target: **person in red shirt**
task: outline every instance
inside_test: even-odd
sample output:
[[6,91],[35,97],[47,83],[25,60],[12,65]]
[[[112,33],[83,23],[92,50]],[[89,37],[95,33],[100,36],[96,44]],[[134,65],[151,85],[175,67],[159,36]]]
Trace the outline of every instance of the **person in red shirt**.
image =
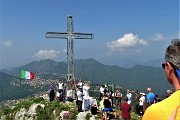
[[122,114],[121,113],[122,120],[130,120],[131,118],[130,114],[131,106],[132,105],[128,104],[128,99],[125,95],[124,102],[121,104]]

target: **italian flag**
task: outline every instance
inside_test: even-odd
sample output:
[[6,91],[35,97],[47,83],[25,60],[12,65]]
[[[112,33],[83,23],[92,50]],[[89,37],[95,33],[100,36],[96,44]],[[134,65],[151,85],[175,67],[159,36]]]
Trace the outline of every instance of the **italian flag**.
[[20,78],[25,79],[34,79],[34,73],[29,71],[20,70]]

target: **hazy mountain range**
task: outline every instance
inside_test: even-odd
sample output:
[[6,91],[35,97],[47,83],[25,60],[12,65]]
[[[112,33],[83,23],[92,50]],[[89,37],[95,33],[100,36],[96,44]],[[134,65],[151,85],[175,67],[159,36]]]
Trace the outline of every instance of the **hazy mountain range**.
[[[81,59],[75,60],[75,77],[82,80],[91,81],[92,84],[104,84],[107,80],[110,84],[114,83],[117,85],[121,86],[124,90],[127,89],[134,90],[139,89],[139,91],[146,92],[146,87],[151,87],[155,93],[161,95],[159,96],[163,96],[166,94],[166,90],[171,88],[173,87],[169,84],[165,78],[164,70],[160,67],[154,67],[149,64],[146,63],[147,66],[141,65],[136,65],[130,68],[124,68],[117,66],[115,66],[105,65],[99,62],[94,59],[90,58],[91,59]],[[10,70],[1,70],[0,79],[0,85],[1,91],[6,92],[6,87],[4,86],[12,86],[8,83],[14,79],[18,79],[19,71],[21,69],[29,71],[32,71],[35,75],[35,76],[40,73],[42,73],[49,72],[47,73],[67,74],[67,67],[65,62],[55,62],[57,61],[46,59],[48,60],[34,61],[22,66],[16,67]]]
[[132,59],[127,59],[121,58],[121,59],[114,57],[110,58],[112,57],[107,57],[99,59],[98,60],[98,61],[104,64],[109,65],[115,65],[125,68],[130,68],[138,64],[148,66],[159,67],[161,66],[160,62],[161,64],[164,60],[160,58],[146,61],[143,62],[134,60]]

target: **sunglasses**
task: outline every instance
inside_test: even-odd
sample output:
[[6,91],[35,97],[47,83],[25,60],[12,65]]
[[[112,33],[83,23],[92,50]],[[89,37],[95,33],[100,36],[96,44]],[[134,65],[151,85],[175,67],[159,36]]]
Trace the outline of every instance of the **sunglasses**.
[[163,63],[161,64],[163,69],[165,69],[165,65],[166,66],[168,65],[165,63]]
[[[180,80],[180,70],[171,63],[169,62],[173,69],[174,69],[176,77],[177,76]],[[165,68],[167,65],[167,63],[163,63],[161,64],[163,69],[165,69]]]
[[[176,70],[177,68],[171,63],[169,61],[169,63],[176,72]],[[167,63],[162,63],[162,67],[164,70],[167,65]]]

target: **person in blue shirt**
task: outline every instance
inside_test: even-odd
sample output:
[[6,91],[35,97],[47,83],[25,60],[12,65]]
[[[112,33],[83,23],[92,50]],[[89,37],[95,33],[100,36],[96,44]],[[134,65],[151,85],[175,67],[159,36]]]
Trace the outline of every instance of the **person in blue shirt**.
[[55,96],[55,91],[54,93],[55,87],[54,85],[51,81],[50,84],[50,96],[49,94],[50,98],[50,102],[52,102],[53,101]]
[[147,89],[148,94],[147,95],[147,101],[145,102],[147,102],[149,106],[154,103],[155,96],[154,93],[151,92],[151,88],[149,86]]

